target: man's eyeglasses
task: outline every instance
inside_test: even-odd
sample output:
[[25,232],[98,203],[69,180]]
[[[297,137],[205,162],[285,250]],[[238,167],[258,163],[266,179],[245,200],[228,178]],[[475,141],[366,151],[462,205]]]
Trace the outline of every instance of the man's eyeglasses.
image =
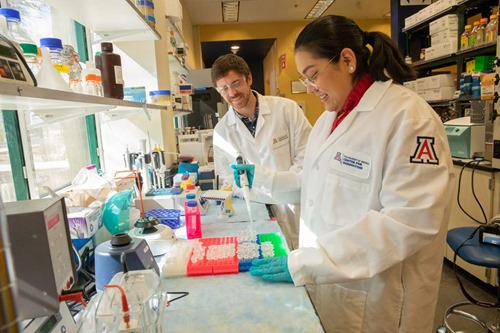
[[241,83],[246,81],[247,80],[243,77],[239,79],[234,81],[230,84],[222,87],[216,87],[217,92],[223,95],[227,94],[229,91],[229,89],[234,89],[238,88],[241,84]]
[[325,64],[322,68],[317,71],[309,78],[306,77],[302,75],[300,75],[299,79],[302,84],[307,88],[307,86],[310,86],[314,88],[314,89],[318,89],[318,87],[315,83],[314,81],[316,80],[320,72],[328,66],[334,59],[338,57],[338,55],[336,55],[329,60],[327,64]]

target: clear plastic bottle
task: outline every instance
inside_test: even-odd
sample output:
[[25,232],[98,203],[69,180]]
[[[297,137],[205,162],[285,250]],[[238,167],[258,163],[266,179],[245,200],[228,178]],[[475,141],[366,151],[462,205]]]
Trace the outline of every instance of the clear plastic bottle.
[[486,29],[486,36],[485,41],[486,43],[490,43],[496,41],[498,32],[497,14],[494,14],[490,15],[490,21],[487,26]]
[[471,25],[466,25],[464,31],[461,35],[461,45],[460,50],[466,50],[468,47],[469,49],[469,37],[472,27]]
[[486,27],[488,23],[488,19],[487,18],[483,18],[480,20],[480,24],[477,31],[476,37],[476,41],[475,46],[479,46],[485,44],[486,34]]
[[15,9],[11,8],[7,8],[3,7],[5,8],[0,8],[0,15],[5,17],[7,22],[7,33],[9,38],[19,44],[25,43],[28,44],[36,44],[26,32],[22,29],[21,24],[21,19],[19,11]]
[[70,73],[69,65],[66,61],[62,54],[63,48],[61,39],[57,38],[53,38],[47,37],[49,38],[40,38],[40,47],[46,47],[49,49],[51,61],[53,65],[63,78],[69,86],[69,71]]
[[91,95],[99,96],[103,96],[102,92],[101,75],[100,70],[95,67],[95,63],[92,61],[86,61],[86,68],[82,70],[82,79],[83,93]]
[[188,200],[185,204],[185,215],[186,233],[188,239],[200,238],[202,237],[201,218],[199,208],[197,202],[194,200]]
[[37,76],[40,70],[40,61],[38,53],[38,48],[35,44],[22,43],[20,46],[23,52],[23,55],[25,59],[28,66],[35,77]]
[[72,90],[77,93],[82,93],[82,68],[80,64],[80,58],[78,54],[71,45],[63,45],[63,49],[62,54],[64,61],[68,64],[69,68],[69,83]]
[[479,21],[475,21],[473,24],[473,27],[469,35],[469,48],[475,47],[476,45],[476,41],[477,33],[479,26],[480,22]]

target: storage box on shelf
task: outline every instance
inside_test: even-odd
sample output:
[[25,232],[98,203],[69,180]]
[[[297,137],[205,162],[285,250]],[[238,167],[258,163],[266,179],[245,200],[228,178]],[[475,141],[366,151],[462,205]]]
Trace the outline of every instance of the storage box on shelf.
[[[498,9],[499,0],[464,0],[460,1],[452,0],[446,1],[440,0],[408,18],[405,22],[404,32],[406,36],[406,43],[408,54],[411,58],[413,66],[418,72],[419,78],[427,77],[441,72],[456,73],[457,81],[452,85],[443,85],[419,94],[427,100],[451,99],[456,98],[451,90],[459,90],[459,80],[464,72],[471,68],[471,60],[478,56],[480,64],[487,63],[491,57],[496,54],[496,40],[466,49],[460,50],[460,36],[463,31],[468,19],[480,17],[489,17],[492,12]],[[419,89],[416,82],[407,84],[407,86]],[[460,103],[459,115],[463,115],[464,106]],[[478,68],[485,68],[488,66],[478,66]],[[420,54],[425,55],[423,60]]]

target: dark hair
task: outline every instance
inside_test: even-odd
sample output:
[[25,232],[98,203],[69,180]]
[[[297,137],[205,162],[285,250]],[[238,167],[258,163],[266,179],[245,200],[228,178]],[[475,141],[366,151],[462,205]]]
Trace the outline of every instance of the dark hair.
[[[401,84],[406,81],[415,79],[416,75],[415,70],[409,65],[405,63],[403,56],[394,42],[386,35],[380,32],[363,32],[353,20],[346,17],[334,15],[329,15],[317,19],[307,25],[300,33],[295,42],[295,51],[302,50],[313,53],[317,57],[330,59],[340,54],[341,50],[345,48],[350,48],[354,52],[357,62],[356,70],[354,74],[354,81],[356,82],[368,72],[374,81],[386,81],[391,78],[397,83]],[[368,44],[372,46],[372,52],[366,45]]]
[[234,54],[226,54],[217,58],[211,68],[211,77],[213,85],[215,86],[217,81],[221,78],[227,75],[229,71],[233,70],[246,78],[250,75],[250,70],[248,65],[244,59]]

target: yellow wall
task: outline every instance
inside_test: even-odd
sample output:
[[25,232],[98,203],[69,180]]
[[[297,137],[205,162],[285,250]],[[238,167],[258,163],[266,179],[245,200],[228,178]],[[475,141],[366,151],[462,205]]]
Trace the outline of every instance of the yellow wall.
[[[306,109],[306,115],[313,125],[324,109],[322,104],[316,96],[304,93],[296,94],[291,94],[291,81],[298,79],[299,75],[296,69],[295,64],[293,50],[294,43],[297,36],[307,22],[302,22],[294,21],[292,22],[258,23],[252,24],[242,24],[204,25],[196,27],[198,35],[199,42],[254,39],[261,39],[276,38],[276,44],[277,56],[275,59],[278,77],[277,84],[279,94],[305,105]],[[357,21],[358,25],[364,30],[373,31],[380,31],[390,35],[390,19],[378,19],[376,20],[361,20]],[[286,68],[281,70],[280,63],[280,56],[284,54],[286,57]],[[265,72],[264,77],[268,79],[269,74]],[[195,62],[201,64],[201,58]],[[268,86],[266,83],[266,90]]]

